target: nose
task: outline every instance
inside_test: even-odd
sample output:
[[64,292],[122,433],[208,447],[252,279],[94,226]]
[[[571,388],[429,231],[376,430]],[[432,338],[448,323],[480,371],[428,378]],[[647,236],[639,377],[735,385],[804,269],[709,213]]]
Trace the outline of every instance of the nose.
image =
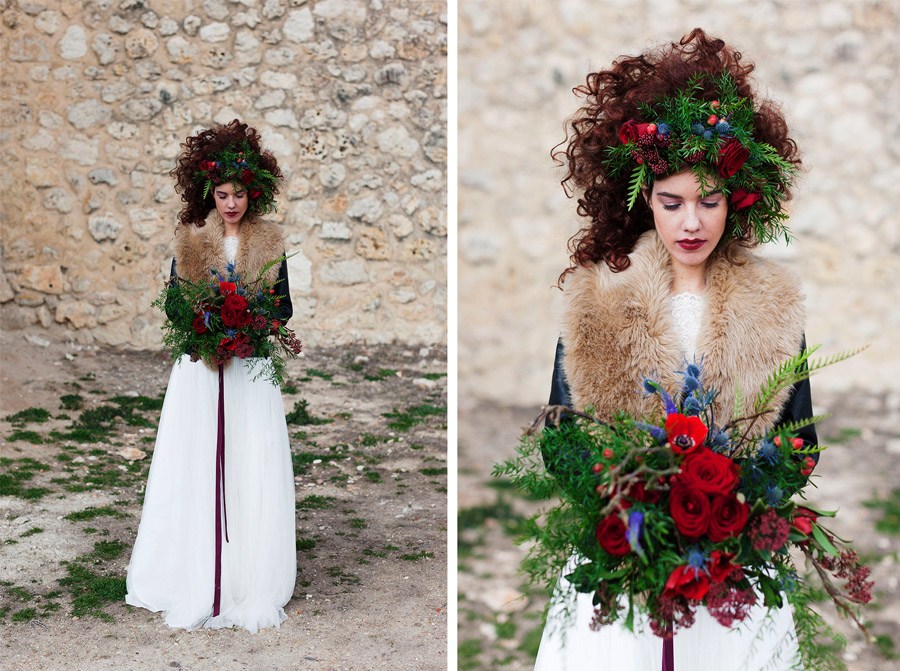
[[697,210],[695,206],[688,204],[685,208],[685,217],[682,226],[683,230],[692,233],[698,231],[701,227],[701,225]]

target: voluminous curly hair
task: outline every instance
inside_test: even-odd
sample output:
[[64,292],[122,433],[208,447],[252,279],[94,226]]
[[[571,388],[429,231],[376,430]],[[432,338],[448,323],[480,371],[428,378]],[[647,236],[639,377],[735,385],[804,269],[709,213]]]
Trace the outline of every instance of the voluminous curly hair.
[[[169,173],[176,179],[176,191],[180,193],[184,205],[178,216],[181,224],[202,227],[208,214],[215,206],[212,191],[204,196],[205,180],[197,180],[196,175],[202,172],[200,164],[211,159],[230,147],[239,147],[245,140],[254,152],[259,154],[258,165],[271,173],[277,180],[272,193],[278,193],[277,181],[281,179],[282,174],[273,155],[261,149],[260,136],[257,130],[234,118],[229,124],[205,130],[187,138],[181,146],[182,152],[177,161],[176,167]],[[249,217],[247,221],[252,221],[254,217]]]
[[[755,110],[752,133],[755,140],[771,145],[786,160],[798,168],[801,162],[796,144],[788,135],[787,125],[778,105],[772,101],[755,97],[750,74],[756,66],[742,60],[741,53],[726,45],[723,40],[709,36],[698,27],[678,42],[665,45],[637,56],[623,56],[614,61],[610,69],[588,74],[585,83],[572,91],[586,102],[566,124],[566,138],[552,151],[552,157],[568,171],[561,184],[569,196],[579,192],[577,213],[590,221],[569,240],[570,266],[560,276],[560,283],[576,266],[604,261],[614,273],[627,269],[630,263],[628,256],[641,234],[654,227],[652,212],[640,197],[631,210],[627,209],[628,173],[613,177],[604,162],[606,147],[620,142],[618,131],[625,121],[639,117],[639,106],[673,95],[687,87],[690,80],[698,75],[713,75],[704,80],[708,84],[698,96],[707,101],[715,100],[718,93],[707,86],[717,76],[727,71],[737,84],[738,94],[752,103]],[[724,237],[719,250],[727,254],[737,245],[752,247],[756,241],[749,227],[738,235]],[[791,192],[781,194],[786,201]]]

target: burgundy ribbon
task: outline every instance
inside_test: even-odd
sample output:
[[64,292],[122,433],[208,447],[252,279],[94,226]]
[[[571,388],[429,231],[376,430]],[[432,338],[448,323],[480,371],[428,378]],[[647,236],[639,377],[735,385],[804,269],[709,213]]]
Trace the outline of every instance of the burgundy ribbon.
[[674,671],[673,637],[663,639],[662,671]]
[[224,406],[224,383],[223,364],[218,364],[218,409],[216,459],[216,512],[215,517],[216,537],[213,616],[218,616],[220,612],[221,578],[222,524],[224,517],[224,528],[225,542],[229,542],[227,526],[227,512],[225,500],[225,440],[224,421],[225,417]]

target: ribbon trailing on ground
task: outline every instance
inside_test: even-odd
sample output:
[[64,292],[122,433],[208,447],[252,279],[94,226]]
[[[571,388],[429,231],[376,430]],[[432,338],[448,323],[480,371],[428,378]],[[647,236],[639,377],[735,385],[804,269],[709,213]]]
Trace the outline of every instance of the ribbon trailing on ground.
[[218,409],[216,459],[216,496],[215,504],[216,508],[215,519],[216,532],[213,616],[218,616],[220,612],[221,580],[221,563],[223,520],[225,541],[229,543],[227,525],[227,512],[225,500],[225,442],[224,381],[223,364],[218,365]]

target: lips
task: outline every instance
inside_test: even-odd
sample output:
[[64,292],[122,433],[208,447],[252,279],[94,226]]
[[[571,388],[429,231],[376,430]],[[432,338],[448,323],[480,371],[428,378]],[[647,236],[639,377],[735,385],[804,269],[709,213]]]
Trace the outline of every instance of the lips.
[[702,239],[685,239],[679,240],[676,243],[679,247],[687,251],[693,251],[699,249],[706,244],[706,240]]

